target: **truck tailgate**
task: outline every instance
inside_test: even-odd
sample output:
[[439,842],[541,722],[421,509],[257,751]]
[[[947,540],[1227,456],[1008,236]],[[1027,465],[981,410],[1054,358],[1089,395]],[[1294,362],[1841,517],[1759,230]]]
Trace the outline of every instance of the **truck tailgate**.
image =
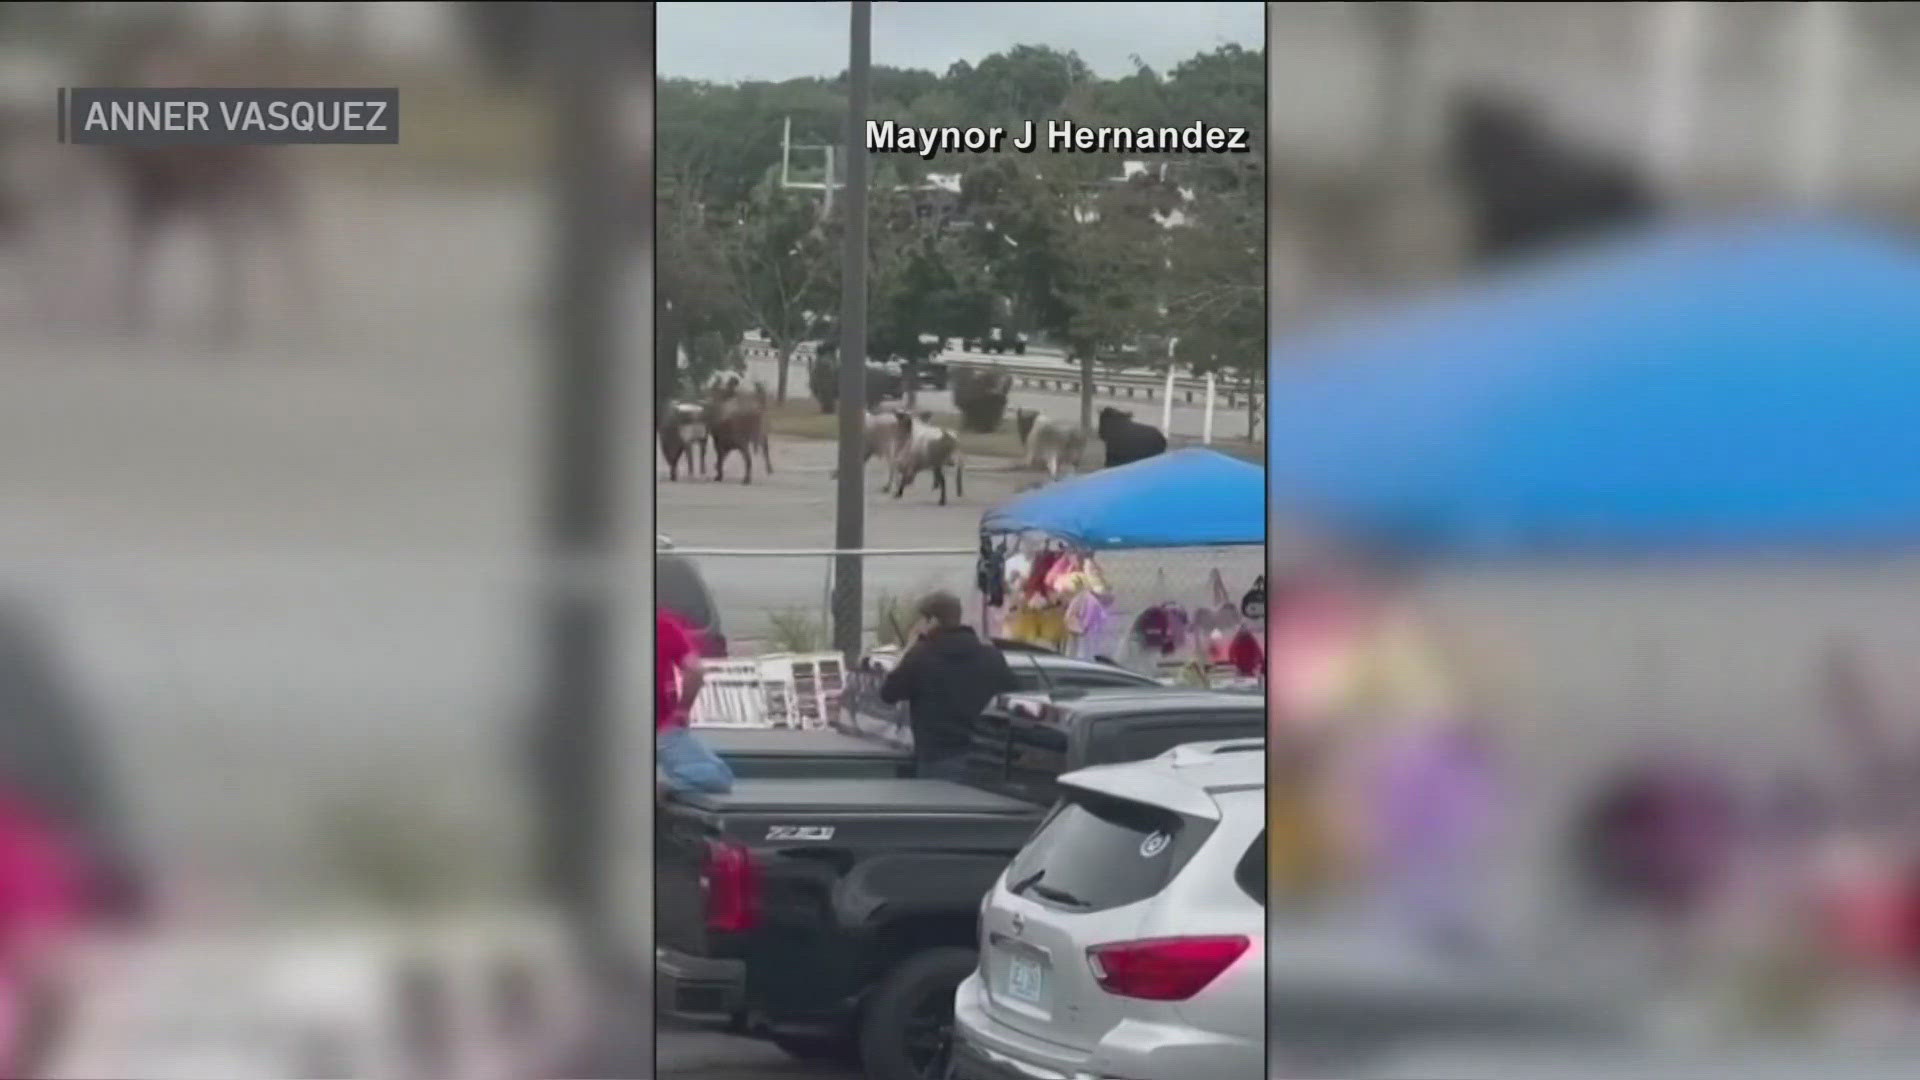
[[823,848],[841,851],[863,859],[897,850],[923,855],[1003,855],[1009,859],[1035,830],[1046,808],[948,781],[910,779],[748,780],[725,794],[676,794],[661,816],[656,844],[656,924],[660,945],[693,955],[710,955],[725,942],[708,942],[700,878],[706,846],[716,840],[749,848],[767,878],[766,903],[777,907],[788,882],[817,878],[818,854]]

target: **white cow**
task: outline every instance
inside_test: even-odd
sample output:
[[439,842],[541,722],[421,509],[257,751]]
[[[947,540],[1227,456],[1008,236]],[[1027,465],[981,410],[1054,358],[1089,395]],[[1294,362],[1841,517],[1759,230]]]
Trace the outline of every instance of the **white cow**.
[[1030,469],[1044,462],[1050,479],[1058,479],[1063,465],[1076,472],[1080,467],[1085,446],[1085,433],[1079,427],[1068,427],[1057,424],[1036,410],[1023,408],[1016,411],[1016,426],[1027,455],[1026,464]]
[[[863,462],[879,457],[885,465],[886,473],[880,491],[885,492],[891,491],[896,481],[898,448],[902,433],[899,410],[884,412],[870,412],[864,415]],[[914,414],[920,420],[930,424],[932,420],[932,412],[923,410]],[[830,478],[837,478],[839,472],[837,468],[830,472]]]
[[920,471],[930,469],[941,506],[947,503],[946,465],[951,464],[954,469],[954,494],[964,496],[963,481],[964,464],[956,435],[931,422],[926,412],[917,415],[898,410],[895,414],[898,431],[896,444],[894,497],[898,500]]

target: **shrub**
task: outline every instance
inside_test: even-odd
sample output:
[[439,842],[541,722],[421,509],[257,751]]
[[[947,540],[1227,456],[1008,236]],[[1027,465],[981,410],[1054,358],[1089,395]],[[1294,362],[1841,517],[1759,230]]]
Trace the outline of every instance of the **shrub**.
[[976,368],[957,368],[950,378],[952,399],[961,419],[961,427],[968,432],[988,434],[998,431],[1003,424],[1009,400],[1011,378],[1005,374],[984,372]]
[[809,366],[809,390],[821,409],[822,413],[832,413],[837,406],[838,382],[839,374],[836,354],[824,351],[814,356]]
[[916,620],[913,602],[908,596],[884,590],[875,600],[876,643],[883,647],[904,647]]
[[770,613],[767,618],[770,645],[778,652],[805,653],[818,652],[827,648],[828,636],[825,624],[801,609],[791,608]]

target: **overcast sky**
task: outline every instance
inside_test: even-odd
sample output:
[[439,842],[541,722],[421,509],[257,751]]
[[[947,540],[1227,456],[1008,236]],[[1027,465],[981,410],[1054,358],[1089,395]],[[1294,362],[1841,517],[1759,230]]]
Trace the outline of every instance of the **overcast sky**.
[[[1099,75],[1110,78],[1131,72],[1133,54],[1163,72],[1181,61],[1228,43],[1259,49],[1264,41],[1264,4],[1256,2],[1004,3],[880,2],[873,5],[872,61],[877,65],[944,72],[956,60],[976,61],[1020,43],[1045,45],[1077,53]],[[836,75],[847,67],[849,4],[836,2],[711,3],[672,0],[657,4],[656,72],[660,76],[727,82]]]

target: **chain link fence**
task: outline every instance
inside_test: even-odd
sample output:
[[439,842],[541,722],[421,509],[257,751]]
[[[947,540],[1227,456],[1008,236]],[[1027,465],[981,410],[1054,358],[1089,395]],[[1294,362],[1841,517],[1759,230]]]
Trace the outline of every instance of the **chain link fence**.
[[[712,613],[732,656],[818,652],[830,649],[835,620],[855,615],[835,611],[833,580],[836,557],[831,551],[766,551],[686,548],[673,550],[695,564],[711,598]],[[1231,603],[1237,605],[1264,570],[1264,548],[1238,547],[1103,552],[1096,560],[1116,599],[1113,615],[1087,651],[1129,664],[1128,632],[1141,612],[1157,603],[1172,602],[1188,608],[1214,605],[1213,579],[1216,571]],[[913,606],[930,591],[946,589],[962,599],[976,627],[986,613],[977,585],[978,547],[878,550],[860,552],[863,586],[861,620],[863,647],[895,645],[914,623]],[[695,603],[661,595],[663,604]],[[986,629],[997,632],[999,619],[990,618]]]

